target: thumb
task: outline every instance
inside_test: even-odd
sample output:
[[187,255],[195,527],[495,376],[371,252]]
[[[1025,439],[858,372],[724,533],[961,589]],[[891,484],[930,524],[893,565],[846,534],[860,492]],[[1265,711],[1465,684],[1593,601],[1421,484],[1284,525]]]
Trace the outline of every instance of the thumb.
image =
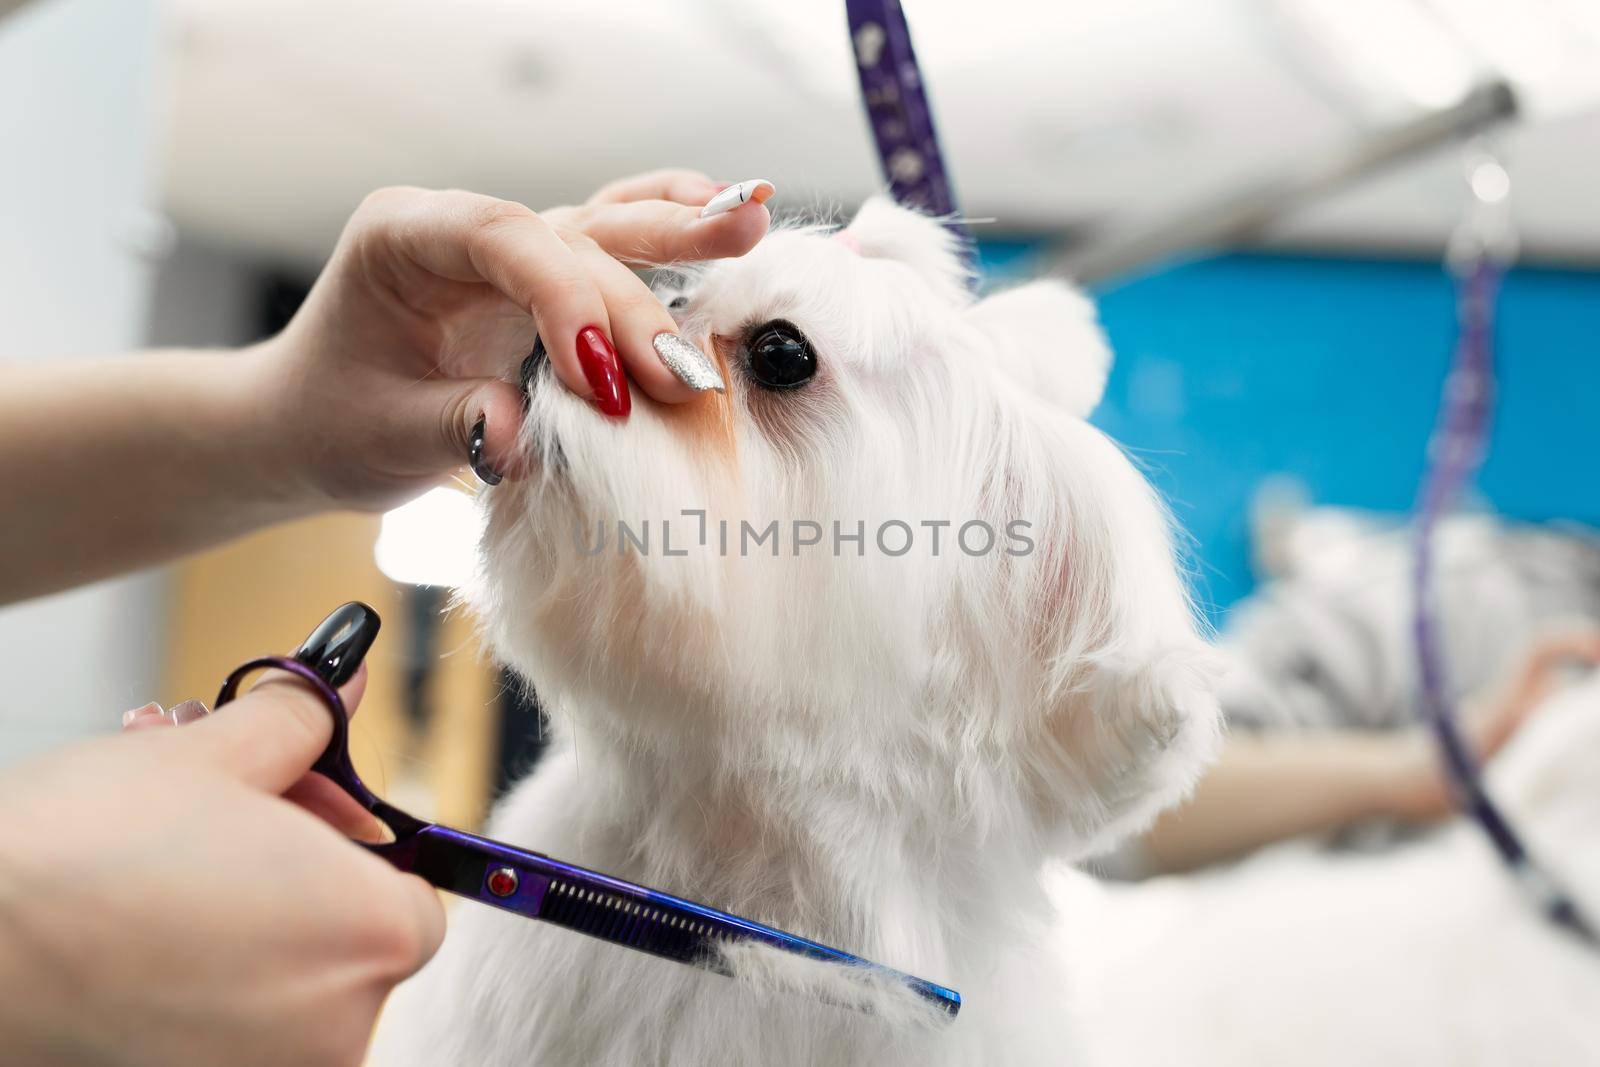
[[[216,713],[173,733],[196,757],[266,791],[279,795],[300,779],[325,750],[332,736],[337,708],[330,707],[306,681],[285,671],[265,671],[259,684]],[[377,612],[361,602],[349,602],[332,611],[301,644],[292,658],[309,667],[330,686],[338,687],[344,708],[352,712],[365,690],[364,659],[382,624]]]
[[323,752],[332,736],[334,713],[308,684],[291,674],[275,671],[264,674],[257,686],[213,714],[172,733],[175,744],[187,749],[192,758],[266,792],[281,794],[299,780]]
[[521,394],[516,386],[502,379],[457,379],[421,382],[406,391],[404,401],[393,414],[396,421],[392,444],[401,455],[412,453],[427,470],[442,474],[469,463],[482,480],[494,484],[515,468],[515,446],[524,411]]

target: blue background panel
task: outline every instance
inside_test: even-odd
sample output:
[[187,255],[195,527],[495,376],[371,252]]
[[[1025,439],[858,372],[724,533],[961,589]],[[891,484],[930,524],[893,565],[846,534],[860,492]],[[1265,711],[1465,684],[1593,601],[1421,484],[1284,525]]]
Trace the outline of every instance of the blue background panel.
[[[1454,301],[1450,279],[1438,264],[1241,254],[1182,265],[1096,293],[1116,357],[1105,400],[1093,419],[1144,465],[1194,543],[1192,565],[1201,597],[1216,617],[1254,585],[1248,557],[1248,503],[1264,478],[1285,474],[1303,483],[1314,502],[1403,512],[1412,502],[1454,336]],[[1505,281],[1499,332],[1501,394],[1481,492],[1501,513],[1528,520],[1569,519],[1599,527],[1600,385],[1600,273],[1518,268]],[[986,247],[985,266],[1002,277],[1022,266],[1025,245]]]

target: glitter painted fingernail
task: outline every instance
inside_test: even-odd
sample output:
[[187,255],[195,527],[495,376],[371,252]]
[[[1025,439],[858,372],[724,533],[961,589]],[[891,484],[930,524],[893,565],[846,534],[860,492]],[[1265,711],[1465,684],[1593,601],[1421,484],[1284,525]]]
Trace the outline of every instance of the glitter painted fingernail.
[[652,341],[653,346],[664,365],[685,384],[698,392],[713,390],[720,392],[725,391],[725,384],[715,365],[704,353],[675,333],[664,331],[655,335]]

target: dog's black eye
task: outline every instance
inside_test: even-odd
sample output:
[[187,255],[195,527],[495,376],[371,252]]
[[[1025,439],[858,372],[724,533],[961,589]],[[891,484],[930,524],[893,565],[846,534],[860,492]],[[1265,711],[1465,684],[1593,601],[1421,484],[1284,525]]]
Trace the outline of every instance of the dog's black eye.
[[767,323],[753,330],[748,345],[748,364],[751,377],[761,386],[771,389],[787,389],[802,385],[813,377],[817,370],[817,360],[811,345],[801,332],[791,324],[780,320]]
[[667,305],[668,308],[675,310],[685,308],[689,303],[689,297],[686,295],[680,295],[673,298]]

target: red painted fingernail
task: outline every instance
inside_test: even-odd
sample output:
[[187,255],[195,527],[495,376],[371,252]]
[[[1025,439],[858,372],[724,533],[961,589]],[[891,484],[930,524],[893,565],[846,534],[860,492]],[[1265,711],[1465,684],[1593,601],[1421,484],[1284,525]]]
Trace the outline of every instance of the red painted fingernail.
[[576,350],[583,373],[593,392],[591,401],[604,415],[620,418],[626,417],[631,409],[631,399],[626,380],[612,344],[599,329],[591,326],[580,331],[577,337]]

